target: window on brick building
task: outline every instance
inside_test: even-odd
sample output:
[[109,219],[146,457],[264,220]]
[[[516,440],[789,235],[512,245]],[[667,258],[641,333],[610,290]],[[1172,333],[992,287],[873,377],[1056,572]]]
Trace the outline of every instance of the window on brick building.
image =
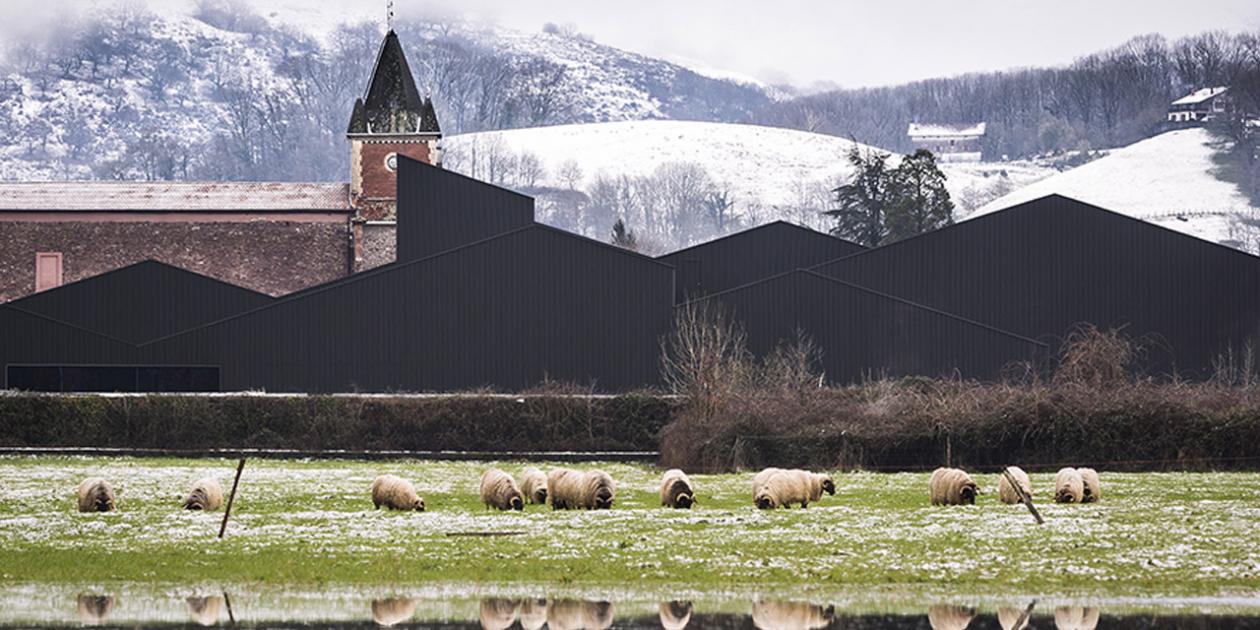
[[62,254],[58,252],[38,252],[36,256],[35,281],[35,291],[41,291],[62,285]]

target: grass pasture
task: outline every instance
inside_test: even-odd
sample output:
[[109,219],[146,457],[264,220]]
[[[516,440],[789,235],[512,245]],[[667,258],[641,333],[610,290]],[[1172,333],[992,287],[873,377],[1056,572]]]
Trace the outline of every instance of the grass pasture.
[[[757,511],[750,502],[750,474],[692,475],[700,504],[691,512],[659,508],[654,467],[617,464],[601,465],[619,482],[616,508],[601,512],[558,512],[532,505],[522,513],[490,513],[477,501],[476,484],[484,468],[497,465],[515,474],[524,464],[467,462],[249,461],[225,541],[215,540],[221,514],[180,511],[181,495],[195,478],[216,473],[228,490],[235,462],[226,460],[0,457],[0,585],[54,584],[276,584],[380,588],[422,584],[550,585],[559,588],[618,587],[712,591],[784,587],[795,591],[906,590],[1064,594],[1092,597],[1163,596],[1254,596],[1260,589],[1260,474],[1240,473],[1102,473],[1104,501],[1098,505],[1049,505],[1051,472],[1031,475],[1046,525],[1036,525],[1023,506],[1006,506],[996,500],[997,474],[976,475],[984,491],[977,506],[942,508],[928,505],[926,473],[853,473],[836,475],[838,493],[805,510]],[[412,480],[429,508],[425,513],[373,512],[367,489],[374,475],[389,471]],[[74,486],[89,474],[111,479],[119,491],[117,514],[81,514],[74,511]],[[451,532],[524,532],[509,536],[448,536]]]

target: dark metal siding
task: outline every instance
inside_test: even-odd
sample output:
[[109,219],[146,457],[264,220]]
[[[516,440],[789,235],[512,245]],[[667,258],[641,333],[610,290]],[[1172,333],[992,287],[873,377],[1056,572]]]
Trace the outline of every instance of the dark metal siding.
[[534,216],[534,202],[532,198],[446,170],[400,156],[398,173],[397,230],[396,260],[400,263],[419,259],[532,224]]
[[807,267],[866,250],[862,245],[781,221],[771,223],[662,256],[657,259],[677,267],[676,301],[679,302],[723,291],[792,270]]
[[1146,346],[1144,366],[1152,375],[1176,370],[1184,378],[1208,377],[1214,358],[1231,347],[1239,352],[1246,343],[1260,341],[1260,258],[1063,197],[1052,196],[814,268],[819,272],[1057,345],[1076,323],[1090,323],[1103,328],[1122,327]]

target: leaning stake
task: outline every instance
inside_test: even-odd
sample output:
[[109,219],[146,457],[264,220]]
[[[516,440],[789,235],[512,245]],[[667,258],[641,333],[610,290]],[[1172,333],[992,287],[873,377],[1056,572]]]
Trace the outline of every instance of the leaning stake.
[[220,530],[218,534],[218,538],[222,539],[224,535],[232,507],[240,477],[246,460],[242,457],[238,463],[234,481],[232,487],[226,507]]
[[1020,497],[1022,503],[1024,503],[1038,524],[1045,524],[1043,519],[1033,504],[1030,496],[1025,493],[1022,487],[1011,474],[1008,467],[1002,468],[1002,474]]

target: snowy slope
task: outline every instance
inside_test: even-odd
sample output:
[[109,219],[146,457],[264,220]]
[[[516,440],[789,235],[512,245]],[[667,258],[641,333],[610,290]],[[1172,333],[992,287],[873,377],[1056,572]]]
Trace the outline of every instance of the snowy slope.
[[1168,132],[1111,152],[1107,156],[1015,191],[980,208],[972,217],[995,211],[1053,193],[1060,194],[1155,223],[1211,241],[1237,246],[1253,228],[1250,224],[1259,218],[1258,211],[1233,184],[1216,178],[1213,157],[1218,150],[1208,131],[1201,129],[1188,129]]

